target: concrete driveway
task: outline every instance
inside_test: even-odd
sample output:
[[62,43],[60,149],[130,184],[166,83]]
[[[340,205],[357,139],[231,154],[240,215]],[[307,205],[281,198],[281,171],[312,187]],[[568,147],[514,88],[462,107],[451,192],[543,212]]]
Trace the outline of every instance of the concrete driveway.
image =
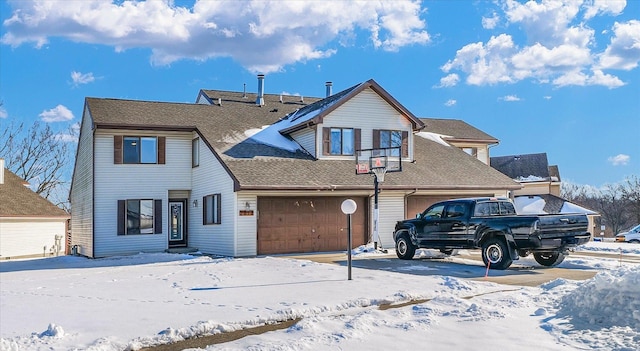
[[[575,280],[584,280],[592,278],[597,272],[591,267],[573,263],[568,259],[558,267],[545,267],[537,264],[531,256],[515,261],[508,270],[487,270],[482,261],[480,250],[460,250],[459,254],[447,257],[432,250],[419,250],[413,260],[399,260],[393,251],[386,254],[364,255],[353,256],[352,263],[353,268],[383,270],[411,275],[444,275],[475,280],[484,280],[508,285],[527,286],[536,286],[560,278]],[[347,258],[345,252],[339,253],[328,253],[301,255],[286,255],[282,257],[304,259],[324,263],[328,263],[347,266]],[[576,252],[568,256],[574,258],[579,257],[585,259],[592,257],[619,261],[623,264],[631,263],[640,265],[640,257],[627,255],[622,257],[614,254],[583,252]],[[353,279],[357,279],[357,273],[353,272]]]

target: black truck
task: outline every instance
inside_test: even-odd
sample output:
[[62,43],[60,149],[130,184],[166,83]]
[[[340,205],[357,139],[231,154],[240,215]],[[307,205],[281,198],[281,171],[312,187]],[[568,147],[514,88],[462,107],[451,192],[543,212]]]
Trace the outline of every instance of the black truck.
[[503,270],[508,268],[514,260],[532,254],[538,263],[545,266],[554,266],[563,261],[569,249],[585,243],[590,240],[591,235],[588,231],[588,220],[585,214],[521,215],[517,215],[513,204],[508,198],[485,198],[474,198],[454,199],[436,203],[414,218],[396,222],[394,237],[397,256],[401,259],[411,260],[418,248],[438,249],[443,253],[449,255],[456,249],[481,249],[483,262],[488,268]]

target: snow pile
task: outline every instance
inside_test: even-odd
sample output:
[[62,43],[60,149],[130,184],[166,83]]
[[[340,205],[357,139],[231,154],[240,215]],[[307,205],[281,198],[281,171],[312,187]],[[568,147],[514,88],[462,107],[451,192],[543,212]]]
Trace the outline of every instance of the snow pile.
[[559,315],[569,317],[576,327],[587,328],[629,327],[635,330],[640,330],[640,266],[625,266],[613,271],[604,271],[599,273],[592,279],[585,282],[563,297],[560,304]]

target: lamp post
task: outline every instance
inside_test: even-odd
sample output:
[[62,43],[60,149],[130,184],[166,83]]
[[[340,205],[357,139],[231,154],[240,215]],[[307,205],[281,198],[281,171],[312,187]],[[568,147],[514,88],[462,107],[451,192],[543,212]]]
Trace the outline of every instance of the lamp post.
[[341,207],[342,212],[347,215],[348,246],[347,251],[348,255],[347,259],[348,267],[348,280],[352,280],[352,259],[351,255],[352,243],[352,237],[351,222],[352,224],[351,215],[357,210],[357,205],[355,201],[351,199],[347,199],[342,202]]

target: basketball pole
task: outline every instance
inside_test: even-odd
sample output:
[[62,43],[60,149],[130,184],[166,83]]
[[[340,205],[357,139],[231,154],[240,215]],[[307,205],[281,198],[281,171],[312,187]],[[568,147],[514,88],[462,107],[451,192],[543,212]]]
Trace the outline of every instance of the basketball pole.
[[376,174],[374,172],[374,250],[378,250],[379,230],[379,219],[378,198],[378,179]]

